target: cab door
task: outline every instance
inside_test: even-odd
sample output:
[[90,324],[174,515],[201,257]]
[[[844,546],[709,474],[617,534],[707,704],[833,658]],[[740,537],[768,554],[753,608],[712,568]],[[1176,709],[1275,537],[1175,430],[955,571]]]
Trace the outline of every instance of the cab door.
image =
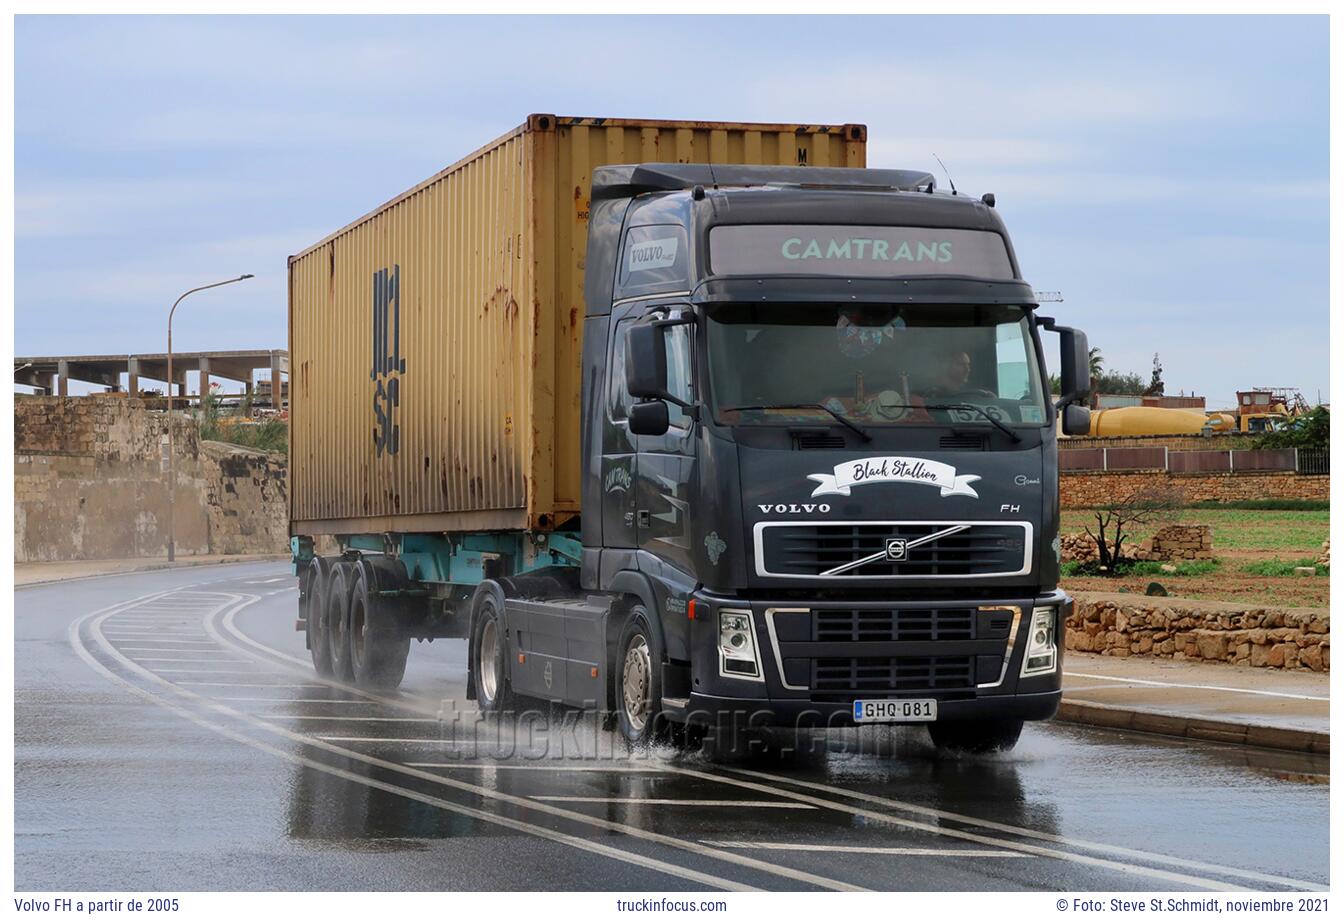
[[[685,572],[694,572],[691,516],[693,512],[692,493],[695,471],[695,421],[689,413],[673,403],[668,403],[670,428],[663,436],[637,436],[636,505],[637,546]],[[691,324],[668,325],[665,333],[668,391],[689,403],[695,403],[693,348],[695,326]],[[665,316],[668,310],[664,307],[653,311]]]
[[637,544],[635,480],[637,455],[636,438],[630,433],[627,418],[628,409],[632,402],[625,385],[625,331],[637,317],[630,316],[628,309],[622,318],[620,314],[614,315],[608,343],[607,378],[604,398],[601,473],[601,495],[603,546],[607,548],[634,548]]

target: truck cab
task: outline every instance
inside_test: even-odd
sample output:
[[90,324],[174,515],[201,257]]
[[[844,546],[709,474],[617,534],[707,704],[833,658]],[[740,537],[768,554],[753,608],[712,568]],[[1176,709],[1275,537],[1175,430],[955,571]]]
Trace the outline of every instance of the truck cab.
[[[992,200],[938,192],[930,175],[916,171],[647,164],[593,171],[583,330],[581,588],[591,596],[628,599],[607,628],[614,704],[622,732],[639,741],[659,723],[841,727],[871,721],[927,721],[936,743],[974,749],[1011,746],[1024,720],[1050,718],[1059,703],[1062,623],[1072,601],[1059,590],[1056,414],[1066,433],[1086,433],[1087,349],[1085,336],[1040,315]],[[1040,332],[1059,333],[1065,397],[1051,403]]]

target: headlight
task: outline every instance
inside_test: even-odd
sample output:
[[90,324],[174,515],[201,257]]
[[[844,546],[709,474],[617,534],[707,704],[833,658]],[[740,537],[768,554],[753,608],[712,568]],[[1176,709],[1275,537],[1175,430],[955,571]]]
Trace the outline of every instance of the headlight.
[[761,680],[761,666],[751,613],[745,610],[720,610],[719,615],[719,647],[720,675]]
[[1037,607],[1033,609],[1021,673],[1022,678],[1053,672],[1057,666],[1058,650],[1055,631],[1056,607]]

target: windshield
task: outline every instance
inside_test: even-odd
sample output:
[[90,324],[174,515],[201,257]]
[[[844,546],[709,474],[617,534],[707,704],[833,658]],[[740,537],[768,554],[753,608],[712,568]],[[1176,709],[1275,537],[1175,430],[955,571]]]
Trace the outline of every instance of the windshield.
[[833,414],[866,427],[889,425],[955,425],[1037,427],[1044,424],[1046,416],[1036,355],[1025,308],[999,305],[790,305],[764,303],[724,305],[707,311],[708,362],[715,420],[721,424],[789,424],[799,419],[822,420]]

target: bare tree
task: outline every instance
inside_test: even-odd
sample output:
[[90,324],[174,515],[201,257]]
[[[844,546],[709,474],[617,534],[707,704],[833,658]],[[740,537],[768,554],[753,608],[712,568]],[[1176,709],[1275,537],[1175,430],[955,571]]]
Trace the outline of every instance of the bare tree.
[[1170,484],[1160,484],[1139,489],[1127,498],[1094,508],[1095,529],[1089,526],[1083,529],[1098,547],[1098,566],[1113,574],[1116,565],[1124,560],[1125,543],[1135,528],[1173,521],[1185,503],[1183,492]]

